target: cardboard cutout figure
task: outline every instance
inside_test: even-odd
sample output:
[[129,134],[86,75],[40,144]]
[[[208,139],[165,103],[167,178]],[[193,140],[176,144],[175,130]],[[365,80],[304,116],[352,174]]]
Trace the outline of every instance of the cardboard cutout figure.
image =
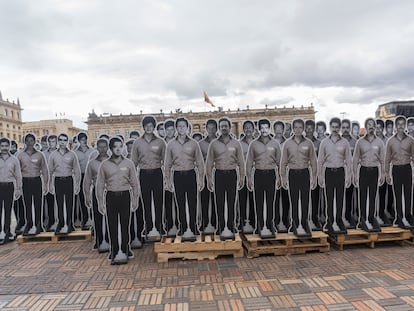
[[405,133],[406,127],[406,118],[403,116],[398,116],[395,120],[396,134],[389,138],[386,145],[385,171],[387,182],[393,186],[396,216],[394,222],[397,225],[402,228],[414,228],[414,219],[412,213],[412,187],[414,156],[414,139]]
[[[238,217],[235,219],[240,219],[239,230],[246,234],[249,234],[254,232],[256,225],[254,198],[253,191],[248,189],[247,185],[247,181],[245,180],[244,187],[238,192],[239,210]],[[248,149],[250,144],[254,139],[253,135],[255,131],[255,127],[252,121],[245,121],[243,124],[243,137],[239,140],[242,147],[244,160],[246,160]]]
[[291,217],[292,219],[291,228],[296,236],[300,236],[307,237],[312,235],[309,223],[309,195],[310,189],[315,189],[317,180],[316,178],[317,172],[317,168],[316,155],[313,143],[303,136],[304,128],[304,120],[297,119],[292,122],[293,131],[294,135],[285,142],[283,146],[280,169],[281,181],[283,187],[289,190],[289,194],[291,207]]
[[122,155],[124,148],[123,141],[118,137],[112,137],[109,142],[109,147],[112,153],[110,158],[102,162],[99,169],[96,184],[96,196],[98,203],[98,211],[107,215],[108,225],[108,229],[110,237],[110,254],[111,264],[126,264],[129,258],[134,256],[130,248],[130,230],[131,210],[135,211],[138,207],[139,194],[139,186],[136,172],[136,168],[132,161],[126,158]]
[[[317,184],[316,188],[311,190],[310,211],[310,227],[312,231],[317,230],[322,230],[322,228],[319,217],[319,209],[320,203],[319,205],[320,193],[320,188]],[[315,131],[315,122],[312,120],[305,120],[305,137],[311,141],[312,141],[317,157],[318,153],[320,144],[320,140],[316,139],[314,135]]]
[[204,187],[204,163],[200,148],[197,142],[188,136],[188,120],[184,118],[178,118],[175,123],[177,133],[177,137],[169,142],[166,149],[165,164],[165,172],[166,186],[167,190],[173,192],[178,209],[179,229],[179,234],[184,241],[188,240],[192,241],[196,239],[197,229],[197,191],[201,191]]
[[[378,222],[381,226],[391,226],[392,224],[391,219],[395,219],[394,210],[392,203],[393,194],[392,191],[392,186],[385,182],[379,186],[378,195],[377,197],[379,201],[377,205],[378,209],[376,213],[376,217]],[[384,134],[385,122],[380,119],[376,119],[376,136],[382,141],[385,146],[388,139]],[[384,155],[385,153],[385,147],[384,148]]]
[[[210,191],[208,187],[204,187],[204,188],[201,192],[201,220],[200,229],[203,234],[212,234],[216,231],[217,221],[216,204],[215,206],[214,192]],[[213,119],[206,120],[206,128],[207,136],[199,142],[200,149],[202,153],[204,161],[206,161],[209,146],[212,141],[217,138],[217,121]],[[206,177],[205,179],[205,185],[207,182]]]
[[143,206],[145,217],[145,234],[147,238],[155,240],[160,240],[163,233],[164,187],[164,180],[162,168],[164,164],[165,153],[166,145],[164,140],[154,134],[154,130],[156,125],[156,121],[154,117],[150,116],[145,116],[142,120],[142,125],[145,131],[143,135],[134,141],[131,157],[131,159],[138,169],[138,178],[140,183],[142,194]]
[[[164,219],[167,236],[173,237],[177,235],[178,231],[178,225],[179,227],[177,216],[178,211],[176,206],[175,199],[173,199],[173,193],[165,188],[164,197]],[[175,122],[171,119],[167,119],[164,124],[166,134],[165,139],[167,145],[171,140],[175,139],[176,134],[175,127]]]
[[85,172],[83,184],[83,189],[86,207],[93,210],[94,234],[95,241],[94,246],[101,253],[109,251],[110,246],[109,243],[109,237],[107,232],[106,219],[98,210],[98,202],[96,198],[96,191],[95,187],[99,168],[103,161],[109,158],[108,153],[109,142],[105,139],[98,139],[96,145],[96,149],[98,152],[98,156],[89,159]]
[[[81,171],[81,182],[80,186],[83,190],[83,182],[87,164],[90,157],[94,150],[88,144],[88,137],[85,132],[81,132],[77,135],[78,147],[74,151],[77,156],[79,164]],[[85,204],[85,200],[83,191],[80,191],[78,197],[79,201],[79,205],[81,213],[81,226],[82,230],[88,230],[92,224],[92,220],[89,214],[89,212]]]
[[[47,232],[51,232],[55,231],[57,223],[56,222],[56,205],[54,195],[49,192],[43,197],[43,226]],[[47,164],[49,162],[49,158],[51,153],[57,150],[57,136],[53,134],[48,136],[47,137],[47,142],[48,148],[43,151]]]
[[[346,228],[351,229],[349,228],[355,229],[356,225],[356,220],[357,222],[359,216],[358,209],[358,204],[354,203],[359,201],[354,199],[354,197],[359,195],[357,190],[352,183],[345,191],[345,207],[342,213],[342,219]],[[343,119],[341,126],[342,138],[346,139],[350,145],[351,155],[353,155],[357,139],[350,134],[351,126],[351,122],[347,119]]]
[[380,226],[375,216],[376,206],[376,199],[379,185],[383,183],[385,179],[384,163],[385,149],[382,140],[375,135],[375,131],[376,123],[374,119],[368,118],[365,122],[366,135],[362,138],[358,140],[353,157],[353,173],[354,184],[356,188],[359,188],[359,208],[360,212],[359,227],[364,230],[370,232],[376,232],[381,231]]
[[0,138],[0,245],[4,244],[14,239],[14,235],[10,232],[11,218],[11,213],[13,205],[13,200],[17,200],[22,194],[22,177],[19,162],[15,157],[10,154],[10,141],[6,138]]
[[[319,217],[322,228],[326,223],[327,216],[326,213],[326,202],[324,189],[319,186],[319,181],[317,187],[318,188],[320,189],[319,194]],[[323,121],[317,121],[316,126],[317,138],[319,142],[319,146],[323,139],[324,139],[328,136],[329,136],[326,131],[327,129],[326,123]],[[318,150],[317,157],[319,154],[319,148]]]
[[50,155],[48,164],[50,177],[49,178],[49,189],[50,193],[54,194],[58,209],[58,223],[54,234],[66,234],[74,231],[73,222],[74,199],[75,194],[79,193],[80,189],[81,172],[80,171],[79,162],[75,153],[67,148],[68,144],[68,135],[62,133],[58,137],[59,148]]
[[210,144],[206,161],[206,167],[207,185],[210,191],[214,191],[218,218],[218,229],[221,239],[233,239],[235,236],[235,214],[237,190],[243,188],[245,175],[245,167],[242,149],[240,143],[230,135],[231,123],[229,119],[225,118],[221,118],[218,123],[221,135]]
[[345,188],[349,186],[352,180],[352,159],[349,142],[338,134],[341,126],[341,122],[339,118],[331,118],[330,123],[331,135],[322,141],[319,149],[318,162],[319,185],[325,190],[325,195],[327,215],[327,222],[324,228],[330,233],[346,233],[347,231],[342,219],[342,214],[344,203],[344,198]]
[[257,230],[261,238],[270,238],[275,236],[276,232],[274,224],[274,212],[275,190],[280,186],[278,170],[280,162],[281,152],[279,143],[270,137],[270,122],[266,119],[261,119],[258,123],[260,134],[258,138],[251,143],[248,152],[246,163],[246,167],[247,185],[250,191],[254,191],[254,199],[256,210],[257,226]]
[[[282,187],[276,190],[276,195],[274,211],[275,225],[278,233],[287,233],[291,223],[290,212],[290,203],[288,190]],[[285,126],[285,123],[281,121],[275,121],[273,125],[274,133],[274,139],[279,142],[280,147],[282,149],[286,139],[283,135]]]
[[360,127],[359,122],[355,121],[353,121],[352,124],[352,135],[357,141],[360,137]]
[[[138,202],[138,207],[136,211],[132,211],[131,215],[130,232],[130,245],[132,249],[138,249],[142,248],[143,241],[142,236],[144,229],[144,216],[143,211],[142,202],[140,199]],[[131,159],[133,143],[134,143],[135,139],[131,139],[126,142],[127,159]],[[139,133],[138,136],[139,138]]]
[[43,154],[35,149],[34,147],[36,139],[34,134],[29,133],[24,136],[25,149],[20,152],[17,155],[20,165],[23,179],[23,195],[25,210],[25,228],[23,234],[25,236],[38,234],[43,231],[42,224],[42,217],[43,205],[42,195],[46,195],[48,191],[49,174],[46,160]]

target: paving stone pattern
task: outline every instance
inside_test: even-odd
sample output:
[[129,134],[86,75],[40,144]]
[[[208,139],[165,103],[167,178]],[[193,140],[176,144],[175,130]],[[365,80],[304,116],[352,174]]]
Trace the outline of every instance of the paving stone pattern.
[[172,260],[167,263],[157,264],[152,245],[147,245],[141,250],[134,250],[135,258],[122,266],[111,266],[105,254],[99,254],[91,249],[91,242],[64,242],[57,244],[44,243],[8,244],[0,247],[0,310],[110,310],[116,311],[151,310],[175,311],[184,310],[300,310],[304,311],[347,310],[414,310],[414,247],[409,245],[400,246],[393,244],[377,246],[374,250],[364,247],[350,247],[343,251],[332,250],[327,253],[309,253],[305,255],[281,256],[263,256],[255,259],[224,257],[213,261],[192,261]]

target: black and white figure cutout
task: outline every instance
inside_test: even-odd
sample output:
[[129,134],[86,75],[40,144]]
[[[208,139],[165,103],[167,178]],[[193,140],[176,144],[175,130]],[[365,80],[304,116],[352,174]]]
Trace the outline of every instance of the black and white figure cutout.
[[107,216],[110,241],[110,254],[111,264],[123,264],[127,263],[128,259],[134,257],[130,247],[130,230],[131,210],[134,211],[138,208],[139,194],[139,186],[136,172],[136,168],[133,162],[123,156],[124,145],[122,140],[118,137],[112,137],[109,142],[109,147],[112,153],[110,158],[103,161],[99,168],[96,184],[96,196],[98,203],[98,209],[100,213]]
[[[200,194],[201,200],[201,214],[200,229],[203,234],[212,234],[216,232],[217,221],[216,204],[215,206],[214,192],[210,191],[206,185]],[[207,136],[199,142],[199,144],[203,157],[204,161],[206,161],[209,146],[212,141],[217,138],[217,121],[213,119],[209,119],[206,123],[206,128]],[[207,182],[206,177],[205,179],[205,185]]]
[[[344,224],[347,229],[355,229],[357,220],[358,221],[359,218],[358,201],[357,196],[358,198],[358,189],[355,189],[352,183],[345,191],[345,206],[342,212],[342,219]],[[357,139],[350,134],[351,128],[351,122],[347,119],[343,119],[341,125],[342,138],[346,139],[350,145],[351,155],[353,155]]]
[[[239,206],[238,214],[235,219],[239,219],[238,229],[246,234],[250,234],[254,232],[256,225],[255,209],[253,191],[248,189],[247,185],[247,181],[245,180],[244,186],[238,193],[238,208]],[[248,149],[251,143],[254,139],[253,134],[254,136],[255,128],[253,121],[245,121],[243,124],[243,131],[240,143],[242,147],[244,160],[246,160]]]
[[279,174],[278,170],[280,162],[281,152],[278,141],[270,137],[270,122],[266,119],[260,119],[258,124],[260,136],[250,144],[247,156],[246,165],[247,186],[250,191],[254,191],[254,200],[256,209],[257,231],[261,238],[270,238],[275,236],[276,232],[274,221],[275,190],[280,187]]
[[15,238],[10,230],[11,220],[11,214],[13,205],[13,201],[18,199],[22,193],[22,177],[19,162],[15,157],[10,154],[10,141],[6,138],[2,137],[0,140],[0,245],[7,243]]
[[325,228],[329,233],[346,233],[347,231],[342,219],[342,213],[344,205],[344,198],[345,188],[349,186],[352,180],[352,158],[350,148],[348,141],[343,138],[338,134],[341,126],[341,122],[339,118],[331,118],[330,125],[331,135],[323,140],[320,145],[318,160],[318,164],[319,184],[325,191],[326,208],[327,220]]
[[[165,171],[166,187],[168,191],[173,192],[178,209],[179,229],[178,235],[181,236],[183,241],[195,241],[197,232],[197,213],[198,191],[202,191],[204,187],[204,163],[200,148],[197,142],[187,135],[189,124],[187,119],[183,118],[178,118],[175,123],[177,133],[177,137],[169,142],[166,149],[165,164]],[[173,221],[167,219],[170,223]]]
[[163,233],[164,187],[163,167],[164,163],[166,145],[164,140],[154,134],[154,130],[157,122],[153,116],[145,116],[142,120],[142,126],[144,130],[144,134],[135,140],[132,149],[131,159],[138,170],[138,176],[142,194],[143,206],[145,217],[145,237],[152,240],[160,240]]
[[[77,136],[78,145],[74,151],[78,158],[79,164],[81,171],[81,182],[80,186],[83,190],[83,182],[87,164],[90,157],[94,150],[88,144],[88,135],[84,132],[80,132]],[[89,212],[85,204],[85,200],[83,191],[80,191],[76,200],[79,204],[80,214],[81,226],[82,230],[87,230],[93,225],[92,221],[92,217]]]
[[376,201],[379,185],[383,184],[385,177],[384,163],[385,149],[382,140],[375,135],[375,131],[376,123],[374,119],[368,118],[365,122],[366,135],[357,141],[353,157],[353,174],[354,186],[359,189],[359,226],[362,229],[368,232],[375,232],[382,231],[375,215],[376,207]]
[[[324,189],[319,186],[319,181],[317,187],[318,189],[319,187],[319,219],[322,227],[325,226],[327,217],[326,212],[326,205],[325,194]],[[317,139],[319,142],[319,146],[323,139],[324,139],[328,136],[326,123],[323,121],[319,121],[316,123],[316,127]],[[319,154],[319,150],[318,148],[317,157]]]
[[[173,237],[177,235],[178,231],[177,207],[176,206],[175,199],[173,199],[173,193],[165,188],[164,197],[164,219],[167,236]],[[175,138],[176,134],[175,127],[175,121],[170,119],[165,121],[164,125],[165,129],[165,133],[166,135],[164,140],[167,144]]]
[[[276,194],[274,210],[275,225],[278,233],[287,233],[290,226],[291,221],[290,214],[290,203],[288,190],[281,187],[276,190]],[[286,140],[286,139],[283,135],[284,133],[285,123],[281,121],[275,121],[273,125],[274,134],[274,138],[280,145],[281,150]]]
[[245,165],[241,146],[239,142],[230,135],[231,123],[229,119],[222,117],[219,121],[220,136],[210,144],[206,161],[206,167],[207,185],[210,191],[214,191],[218,220],[218,230],[221,239],[233,239],[235,236],[235,215],[237,190],[243,189],[245,174]]
[[34,148],[36,138],[34,134],[29,133],[24,136],[25,148],[16,154],[20,164],[23,181],[23,198],[25,210],[25,228],[23,234],[25,236],[38,234],[43,231],[42,224],[43,201],[42,196],[47,194],[48,190],[49,174],[46,160],[43,154]]
[[[319,210],[320,204],[319,199],[320,201],[320,189],[319,185],[316,185],[316,188],[311,190],[310,209],[310,217],[309,221],[310,227],[312,231],[322,230],[322,228],[319,216],[320,214]],[[320,144],[320,140],[315,138],[315,122],[312,120],[305,120],[305,137],[313,143],[315,151],[317,157],[318,153]]]
[[[394,209],[392,205],[393,203],[393,197],[392,186],[385,182],[379,186],[377,198],[377,203],[376,218],[380,226],[392,226],[392,221],[395,217]],[[385,122],[380,119],[376,119],[376,136],[382,141],[385,146],[388,139],[384,134]],[[385,147],[384,148],[384,155],[385,153]]]
[[414,228],[414,218],[412,214],[412,188],[414,157],[414,139],[405,133],[406,127],[406,118],[403,116],[398,116],[395,120],[396,134],[389,138],[386,145],[385,171],[387,183],[392,185],[393,189],[395,206],[395,215],[394,224],[395,224],[402,228]]
[[55,233],[58,234],[66,234],[74,231],[73,222],[74,197],[80,190],[81,173],[80,171],[79,162],[75,153],[67,148],[68,144],[68,135],[61,133],[58,137],[59,148],[50,155],[48,163],[49,171],[49,189],[50,193],[54,194],[58,209],[58,222]]
[[313,143],[303,136],[304,128],[304,121],[300,119],[295,119],[292,124],[294,134],[291,138],[287,139],[283,146],[280,169],[281,181],[283,187],[289,190],[289,194],[291,207],[291,223],[290,232],[292,229],[296,236],[312,236],[309,224],[309,209],[310,189],[315,189],[317,180],[317,168],[316,155]]
[[[50,191],[44,196],[43,205],[43,225],[44,229],[48,232],[52,232],[56,230],[57,222],[56,223],[57,208],[54,196]],[[48,147],[43,153],[45,157],[47,163],[49,162],[49,158],[52,152],[57,151],[57,135],[52,134],[47,137],[47,143]]]
[[108,154],[109,146],[107,139],[98,139],[96,146],[96,150],[98,151],[98,155],[89,159],[85,172],[83,184],[83,190],[85,201],[85,205],[92,210],[94,235],[95,241],[94,246],[100,253],[109,251],[110,247],[109,242],[109,238],[107,230],[107,221],[103,214],[100,213],[98,209],[98,202],[96,198],[96,191],[95,186],[99,168],[103,161],[109,158]]

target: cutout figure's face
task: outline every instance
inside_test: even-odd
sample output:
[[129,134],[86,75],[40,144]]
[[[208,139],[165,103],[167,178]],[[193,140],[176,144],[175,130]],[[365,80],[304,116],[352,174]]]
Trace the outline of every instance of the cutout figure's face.
[[293,134],[297,136],[302,135],[303,131],[304,131],[304,127],[302,123],[300,122],[295,122],[293,126],[293,131],[295,133]]
[[357,138],[359,137],[359,132],[360,128],[358,124],[354,124],[352,127],[352,135]]
[[10,151],[13,155],[14,154],[17,152],[17,145],[13,143],[12,143],[10,147]]
[[139,135],[133,134],[129,136],[131,137],[129,138],[136,140],[138,137],[139,139]]
[[165,137],[165,132],[164,125],[160,125],[157,131],[159,136],[161,137]]
[[166,128],[166,137],[170,138],[170,139],[174,137],[175,133],[175,129],[174,126],[170,126]]
[[383,135],[383,131],[384,129],[381,124],[376,124],[376,134],[377,136],[381,136]]
[[132,150],[133,144],[129,143],[131,144],[127,144],[127,153],[130,154],[132,153]]
[[82,137],[79,141],[79,145],[82,147],[86,147],[87,145],[87,139],[86,137]]
[[41,144],[41,149],[44,151],[48,149],[48,146],[47,141],[42,141]]
[[116,141],[113,146],[111,150],[112,153],[117,157],[118,157],[122,155],[123,147],[123,143],[118,141]]
[[393,126],[393,124],[388,124],[386,128],[386,132],[388,135],[392,135],[393,133],[393,129],[394,131]]
[[274,127],[274,131],[275,135],[280,136],[278,135],[283,135],[284,131],[284,129],[282,125],[278,124],[277,123]]
[[10,144],[6,142],[2,142],[0,145],[0,152],[3,154],[8,153],[10,148]]
[[305,131],[305,132],[307,136],[311,136],[313,135],[315,131],[315,127],[312,125],[310,124],[306,126]]
[[25,142],[26,146],[29,147],[34,147],[35,143],[35,139],[34,141],[33,137],[29,136],[30,137],[26,137]]
[[254,129],[253,125],[250,123],[246,123],[243,128],[243,132],[244,132],[246,136],[251,137],[253,135]]
[[[284,132],[285,137],[290,137],[291,135],[292,130],[291,125],[290,123],[286,123],[285,126],[285,134]],[[303,125],[302,127],[302,134],[303,132]]]
[[146,134],[153,134],[154,130],[154,125],[150,122],[148,123],[144,126],[144,130]]
[[407,125],[407,129],[410,134],[414,133],[414,122],[409,122]]
[[108,144],[104,142],[100,142],[97,146],[97,150],[100,155],[102,155],[107,154],[108,148]]
[[347,122],[343,122],[341,127],[342,133],[344,136],[348,136],[350,132],[350,124]]
[[406,123],[404,119],[401,119],[397,121],[396,124],[397,132],[402,133],[404,132],[406,125]]
[[263,137],[268,137],[270,133],[270,128],[268,124],[261,124],[260,127],[260,132]]
[[188,131],[188,127],[186,122],[184,121],[179,121],[176,125],[178,135],[181,136],[187,135]]
[[375,121],[373,120],[368,120],[366,125],[366,129],[369,134],[372,135],[375,133],[376,125],[375,126]]
[[68,138],[65,136],[59,136],[58,140],[60,148],[61,147],[66,147],[68,143]]
[[330,126],[331,133],[333,134],[337,134],[339,133],[340,125],[339,123],[335,122],[333,122]]
[[221,121],[219,125],[221,134],[227,136],[225,135],[229,135],[230,131],[230,127],[227,121]]
[[56,149],[57,143],[56,138],[52,138],[48,140],[49,147],[52,149]]
[[320,136],[324,135],[326,130],[324,126],[322,125],[318,125],[317,128],[317,134]]
[[217,127],[213,124],[209,123],[206,127],[206,129],[208,136],[215,136],[217,132]]

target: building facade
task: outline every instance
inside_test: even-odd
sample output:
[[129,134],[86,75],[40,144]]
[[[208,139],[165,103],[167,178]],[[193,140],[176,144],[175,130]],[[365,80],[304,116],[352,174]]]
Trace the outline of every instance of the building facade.
[[76,135],[81,131],[87,131],[73,126],[73,121],[68,119],[52,119],[48,120],[43,120],[28,122],[23,122],[23,134],[30,133],[34,133],[39,141],[41,136],[45,135],[65,133],[71,138]]
[[390,119],[394,119],[395,117],[399,115],[403,115],[406,117],[414,117],[414,100],[409,100],[407,101],[394,101],[379,105],[376,111],[376,118],[385,119],[383,120]]
[[[296,108],[295,107],[287,108],[276,108],[233,110],[224,111],[222,110],[211,112],[192,112],[184,113],[179,111],[175,112],[150,114],[156,118],[157,122],[163,122],[168,119],[175,119],[179,117],[184,117],[188,119],[192,126],[192,132],[198,132],[205,133],[205,124],[207,120],[212,118],[217,120],[222,117],[228,117],[232,123],[232,133],[238,137],[242,131],[242,125],[245,120],[250,120],[255,121],[263,118],[267,118],[272,122],[278,120],[289,122],[297,118],[301,118],[305,120],[310,119],[315,120],[315,111],[313,106]],[[115,135],[119,134],[127,138],[132,130],[138,130],[142,135],[143,131],[141,121],[146,114],[115,115],[99,116],[93,111],[89,115],[87,120],[89,140],[93,144],[101,134]]]
[[20,143],[22,139],[22,132],[23,134],[22,125],[22,114],[21,116],[22,109],[18,98],[16,104],[13,100],[11,103],[8,99],[4,100],[0,91],[0,137],[5,137],[11,140],[14,140]]

